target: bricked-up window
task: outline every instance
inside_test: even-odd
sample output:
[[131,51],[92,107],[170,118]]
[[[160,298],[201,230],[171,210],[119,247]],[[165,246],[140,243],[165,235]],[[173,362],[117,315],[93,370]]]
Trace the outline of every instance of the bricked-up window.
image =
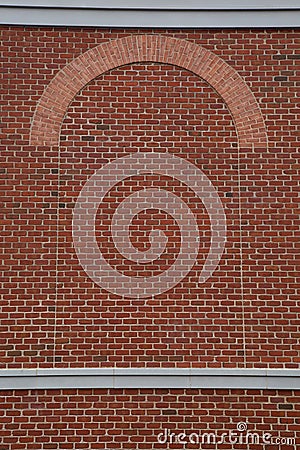
[[[292,30],[159,31],[148,30],[152,36],[176,37],[180,42],[176,48],[169,45],[168,61],[126,62],[114,42],[135,34],[129,30],[63,29],[2,27],[2,39],[8,68],[4,90],[2,118],[4,146],[2,172],[4,191],[2,202],[3,275],[4,287],[1,322],[5,335],[1,357],[3,367],[69,366],[124,366],[265,367],[298,367],[297,267],[298,219],[297,75],[298,61],[294,46],[296,33]],[[109,233],[109,219],[116,199],[150,182],[180,194],[195,212],[201,233],[200,249],[197,263],[187,277],[173,289],[152,299],[128,302],[96,286],[82,269],[74,250],[71,231],[71,220],[74,203],[83,184],[93,172],[107,162],[122,155],[149,150],[179,155],[203,170],[217,189],[226,213],[228,230],[226,247],[221,261],[209,282],[198,286],[197,279],[207,252],[211,232],[205,209],[189,190],[166,177],[154,178],[134,176],[109,194],[98,210],[97,237],[111,263],[126,271],[160,271],[177,256],[179,237],[172,219],[160,211],[147,210],[134,219],[131,231],[134,244],[141,249],[148,248],[147,233],[156,223],[169,234],[168,250],[154,266],[137,266],[120,259],[112,245]],[[204,50],[197,50],[220,69],[203,72],[202,76],[181,66],[175,55],[183,56],[187,41]],[[110,57],[120,62],[108,70],[96,71],[84,78],[85,69],[93,66],[80,56],[104,43],[114,47]],[[62,80],[71,67],[71,82],[58,85],[71,97],[56,94],[53,79]],[[224,76],[232,72],[229,85],[244,86],[228,92]],[[42,128],[39,114],[48,108],[51,112]],[[31,124],[36,124],[34,139],[29,142]],[[269,141],[267,145],[262,128],[264,121]],[[61,126],[60,143],[56,140]]]

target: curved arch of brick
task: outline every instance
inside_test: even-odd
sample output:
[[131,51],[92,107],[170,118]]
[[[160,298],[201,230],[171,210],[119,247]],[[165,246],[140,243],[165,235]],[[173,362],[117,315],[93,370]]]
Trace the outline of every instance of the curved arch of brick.
[[30,140],[30,145],[58,145],[61,125],[69,104],[77,93],[88,83],[101,74],[114,68],[136,62],[150,61],[179,66],[194,73],[208,82],[222,97],[228,106],[234,119],[236,127],[240,145],[245,147],[253,144],[266,145],[267,141],[264,123],[260,109],[253,94],[248,86],[235,70],[220,58],[208,50],[188,41],[159,35],[135,35],[104,43],[84,53],[75,59],[58,73],[45,90],[36,109],[31,129]]

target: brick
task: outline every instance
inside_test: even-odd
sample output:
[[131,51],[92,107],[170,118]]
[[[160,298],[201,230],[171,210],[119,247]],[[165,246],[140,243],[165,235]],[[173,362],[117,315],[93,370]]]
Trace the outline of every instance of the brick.
[[[1,31],[3,56],[6,70],[2,89],[1,194],[0,206],[2,295],[0,320],[3,332],[0,343],[1,368],[72,367],[242,367],[299,369],[299,281],[298,270],[299,214],[298,69],[297,30],[162,30],[19,27],[2,26]],[[162,448],[155,440],[158,428],[207,430],[207,424],[226,430],[246,418],[250,430],[258,429],[298,437],[298,391],[150,390],[136,391],[111,390],[6,392],[2,395],[0,413],[1,443],[6,449],[67,448]],[[95,284],[79,263],[72,238],[72,220],[75,203],[84,184],[99,168],[114,160],[138,152],[169,153],[190,162],[203,171],[217,190],[226,214],[227,240],[224,253],[213,275],[204,283],[199,283],[200,274],[209,251],[212,230],[209,215],[203,203],[187,185],[169,175],[173,168],[160,165],[168,174],[152,174],[124,164],[133,173],[112,187],[97,209],[96,232],[97,242],[106,260],[126,276],[156,276],[172,266],[179,254],[181,242],[180,228],[172,216],[155,204],[135,214],[129,226],[130,238],[134,248],[142,252],[150,248],[150,232],[158,228],[167,236],[166,248],[152,264],[132,261],[119,253],[112,238],[111,222],[117,206],[127,197],[147,188],[166,190],[181,198],[195,215],[199,231],[199,251],[196,263],[177,285],[159,295],[147,299],[123,298]],[[114,181],[117,171],[111,171],[104,182]]]

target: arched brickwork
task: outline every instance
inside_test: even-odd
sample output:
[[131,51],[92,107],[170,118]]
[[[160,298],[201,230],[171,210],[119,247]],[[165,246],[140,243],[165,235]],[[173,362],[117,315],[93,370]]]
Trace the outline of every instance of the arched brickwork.
[[240,146],[250,146],[254,144],[261,146],[266,145],[267,140],[264,122],[257,101],[248,86],[234,69],[220,58],[208,50],[188,41],[169,37],[153,35],[136,35],[104,43],[82,54],[60,71],[45,90],[36,109],[31,129],[30,140],[31,145],[58,145],[61,124],[69,104],[78,91],[93,79],[105,72],[120,66],[136,62],[150,61],[179,66],[191,71],[208,82],[222,97],[230,109],[235,122],[239,140]]

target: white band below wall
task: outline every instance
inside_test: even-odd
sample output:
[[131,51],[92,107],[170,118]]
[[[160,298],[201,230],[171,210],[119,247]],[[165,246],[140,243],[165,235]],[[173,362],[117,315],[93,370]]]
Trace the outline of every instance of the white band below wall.
[[259,389],[300,390],[300,370],[274,369],[196,369],[134,368],[76,368],[74,369],[16,369],[0,370],[0,390],[9,390],[50,389],[76,389],[99,388],[111,389],[116,388],[149,388],[153,389],[164,388],[174,388],[185,389],[194,388],[199,389],[203,388],[226,389]]

